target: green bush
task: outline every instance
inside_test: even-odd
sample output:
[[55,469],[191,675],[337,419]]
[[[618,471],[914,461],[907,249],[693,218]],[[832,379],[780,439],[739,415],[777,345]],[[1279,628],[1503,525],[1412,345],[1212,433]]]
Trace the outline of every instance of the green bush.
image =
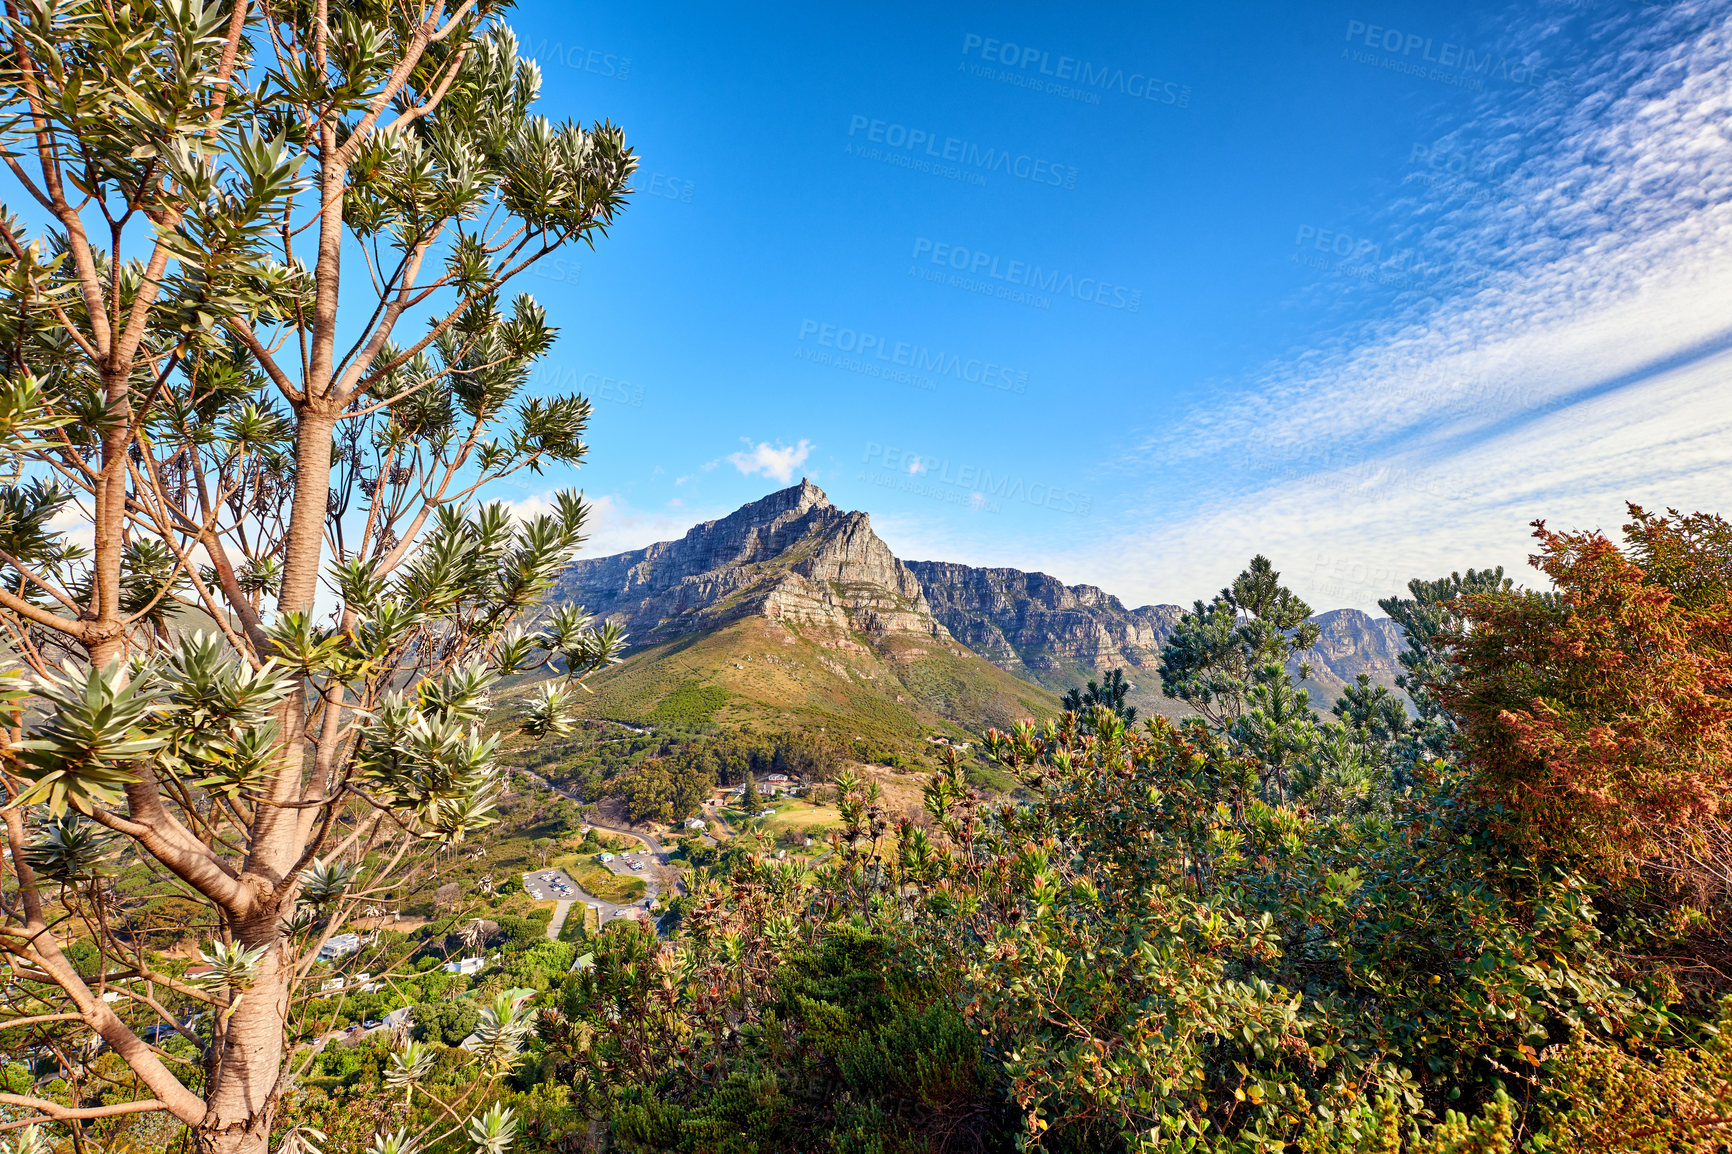
[[416,1003],[411,1011],[414,1022],[412,1034],[415,1039],[455,1047],[474,1030],[479,1022],[479,1010],[472,999],[442,999],[433,1001]]

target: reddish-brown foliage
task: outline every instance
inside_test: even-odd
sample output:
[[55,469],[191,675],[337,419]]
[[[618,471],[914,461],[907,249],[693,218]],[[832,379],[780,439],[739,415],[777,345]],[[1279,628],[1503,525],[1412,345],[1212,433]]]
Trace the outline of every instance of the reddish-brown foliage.
[[1616,877],[1647,863],[1684,867],[1699,857],[1732,801],[1732,594],[1727,580],[1732,528],[1716,516],[1652,515],[1632,505],[1623,550],[1599,533],[1557,533],[1536,522],[1540,550],[1530,561],[1552,579],[1555,595],[1519,591],[1462,598],[1465,627],[1452,648],[1459,675],[1440,695],[1461,726],[1463,749],[1485,790],[1509,810],[1511,832],[1531,849],[1585,856]]

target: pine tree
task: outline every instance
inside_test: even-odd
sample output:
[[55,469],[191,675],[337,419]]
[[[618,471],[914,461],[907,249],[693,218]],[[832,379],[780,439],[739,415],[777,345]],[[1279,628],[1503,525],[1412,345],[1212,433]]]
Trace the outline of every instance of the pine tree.
[[[1235,580],[1209,603],[1198,600],[1191,611],[1184,614],[1162,651],[1160,670],[1164,695],[1186,701],[1214,725],[1224,728],[1245,710],[1249,693],[1270,666],[1281,670],[1291,658],[1315,645],[1320,632],[1308,605],[1284,585],[1268,559],[1258,554]],[[1300,665],[1299,677],[1309,677],[1309,667]]]
[[1072,688],[1060,699],[1065,710],[1078,714],[1079,723],[1087,727],[1093,724],[1088,719],[1093,707],[1104,706],[1113,712],[1127,727],[1134,724],[1137,716],[1137,707],[1125,705],[1125,696],[1135,686],[1126,680],[1122,669],[1114,668],[1108,671],[1099,684],[1091,678],[1083,688]]

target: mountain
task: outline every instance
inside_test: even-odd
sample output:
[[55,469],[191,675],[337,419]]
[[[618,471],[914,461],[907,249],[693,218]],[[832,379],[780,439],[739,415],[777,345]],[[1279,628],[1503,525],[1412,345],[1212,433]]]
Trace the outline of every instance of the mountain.
[[[1374,618],[1358,609],[1337,609],[1318,614],[1310,618],[1320,626],[1319,642],[1312,648],[1296,655],[1295,662],[1304,661],[1312,666],[1312,674],[1306,685],[1313,688],[1313,704],[1330,705],[1338,691],[1361,673],[1369,674],[1373,681],[1392,686],[1401,669],[1397,657],[1406,647],[1403,630],[1388,617]],[[1320,698],[1317,688],[1323,689],[1327,695]]]
[[[901,562],[873,530],[867,513],[839,510],[816,485],[806,480],[695,527],[679,539],[608,557],[577,561],[562,573],[554,595],[624,627],[634,648],[626,662],[591,679],[600,712],[620,719],[741,723],[770,720],[911,735],[938,729],[974,730],[1057,708],[1053,695],[1115,666],[1124,668],[1136,687],[1130,699],[1146,711],[1181,716],[1188,707],[1159,695],[1158,656],[1184,611],[1173,604],[1128,608],[1117,598],[1092,585],[1067,585],[1046,574],[932,561]],[[1395,623],[1350,608],[1318,613],[1319,643],[1294,660],[1310,663],[1313,702],[1324,709],[1359,672],[1392,684],[1403,639]]]
[[843,729],[862,736],[911,738],[934,731],[962,734],[1057,708],[1052,694],[1001,670],[956,640],[933,614],[918,581],[872,530],[868,514],[838,510],[817,487],[804,480],[716,520],[697,525],[679,539],[608,557],[575,562],[562,573],[553,595],[625,627],[634,649],[626,661],[589,679],[597,714],[621,719],[691,725],[768,723]]
[[[1127,699],[1144,710],[1180,717],[1188,708],[1159,694],[1159,653],[1185,610],[1176,605],[1148,605],[1128,609],[1119,599],[1090,584],[1068,586],[1051,576],[1008,568],[981,568],[945,562],[911,561],[905,565],[918,579],[935,616],[955,638],[1008,672],[1060,692],[1114,667],[1123,668],[1135,687]],[[1311,691],[1314,704],[1325,707],[1361,672],[1392,686],[1404,641],[1400,628],[1388,618],[1374,618],[1356,609],[1337,609],[1312,616],[1321,631],[1317,645],[1293,658],[1294,671],[1302,661],[1312,666],[1311,676],[1302,683]]]
[[1128,610],[1117,598],[1091,585],[1067,586],[1052,576],[1009,568],[980,568],[947,562],[913,561],[906,565],[919,580],[934,614],[958,640],[1006,671],[1059,692],[1075,686],[1111,667],[1122,667],[1137,687],[1131,699],[1146,711],[1151,708],[1174,715],[1183,707],[1159,696],[1158,665],[1160,650],[1183,612],[1177,605],[1152,605]]
[[721,519],[697,525],[678,540],[604,558],[574,562],[562,575],[555,595],[582,603],[594,616],[622,623],[635,644],[653,643],[712,629],[746,617],[762,617],[839,633],[904,633],[951,641],[922,596],[920,583],[872,530],[868,514],[838,510],[818,487],[803,479],[799,485],[769,495]]

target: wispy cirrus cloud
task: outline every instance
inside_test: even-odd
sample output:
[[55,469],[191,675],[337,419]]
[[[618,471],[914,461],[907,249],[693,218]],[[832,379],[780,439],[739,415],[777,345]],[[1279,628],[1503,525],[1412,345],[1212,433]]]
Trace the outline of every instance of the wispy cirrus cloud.
[[1490,93],[1448,134],[1475,149],[1522,156],[1469,204],[1401,193],[1351,226],[1357,234],[1388,238],[1377,257],[1401,263],[1422,252],[1427,274],[1327,277],[1305,291],[1339,297],[1346,321],[1312,346],[1254,372],[1143,441],[1121,468],[1145,476],[1184,474],[1194,487],[1182,513],[1146,508],[1137,547],[1106,541],[1052,559],[1136,600],[1185,600],[1218,586],[1254,551],[1269,552],[1316,604],[1371,606],[1407,579],[1490,562],[1521,567],[1531,520],[1616,529],[1626,501],[1697,508],[1732,507],[1732,7],[1721,3],[1634,8],[1572,28],[1572,81],[1522,94]]

